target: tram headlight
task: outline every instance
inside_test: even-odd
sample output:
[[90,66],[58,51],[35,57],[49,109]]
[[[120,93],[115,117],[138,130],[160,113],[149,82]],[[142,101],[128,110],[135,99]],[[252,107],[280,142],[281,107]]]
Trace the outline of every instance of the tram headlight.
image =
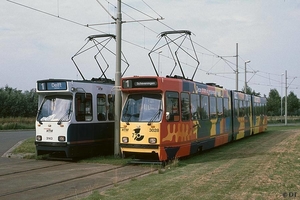
[[157,138],[149,138],[148,141],[150,144],[156,144],[157,142]]
[[58,136],[58,141],[65,141],[65,136]]
[[122,142],[124,143],[128,143],[129,142],[129,138],[127,137],[122,137]]
[[37,141],[41,141],[42,140],[42,136],[41,135],[37,135],[36,138]]

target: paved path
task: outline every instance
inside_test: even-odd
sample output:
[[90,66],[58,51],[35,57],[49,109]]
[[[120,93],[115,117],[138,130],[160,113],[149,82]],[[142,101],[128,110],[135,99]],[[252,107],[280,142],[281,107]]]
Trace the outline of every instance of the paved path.
[[35,130],[19,130],[17,131],[0,131],[0,157],[2,156],[8,151],[20,142],[31,137],[35,137]]

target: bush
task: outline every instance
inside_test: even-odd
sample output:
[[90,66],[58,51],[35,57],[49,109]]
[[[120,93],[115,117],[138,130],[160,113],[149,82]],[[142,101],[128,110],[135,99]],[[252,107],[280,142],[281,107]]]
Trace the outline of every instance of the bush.
[[19,129],[34,129],[35,127],[35,119],[34,117],[30,118],[19,117],[15,118],[10,117],[6,118],[2,118],[4,117],[0,118],[0,130],[4,130]]

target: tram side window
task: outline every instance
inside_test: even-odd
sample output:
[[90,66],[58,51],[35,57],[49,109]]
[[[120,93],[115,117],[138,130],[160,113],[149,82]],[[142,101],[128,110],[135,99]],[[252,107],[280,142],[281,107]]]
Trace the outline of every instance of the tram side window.
[[256,117],[257,113],[257,103],[253,103],[253,113]]
[[262,103],[262,115],[266,115],[266,104]]
[[248,116],[249,116],[250,111],[249,102],[250,101],[245,101],[244,103],[244,107],[245,115]]
[[181,93],[181,109],[182,117],[181,117],[183,121],[191,120],[190,119],[190,98],[188,93]]
[[234,101],[234,116],[238,117],[239,115],[239,101],[240,100],[236,99]]
[[263,107],[263,115],[266,115],[266,104],[264,102]]
[[230,115],[229,103],[229,99],[228,98],[224,98],[223,103],[224,109],[223,107],[224,111],[224,117],[229,117]]
[[262,108],[263,108],[261,103],[257,104],[259,105],[259,111],[258,115],[262,115]]
[[210,117],[211,119],[215,119],[217,114],[216,101],[216,97],[212,96],[209,97],[210,101]]
[[250,106],[251,102],[249,101],[247,101],[247,112],[249,116],[251,115],[251,111]]
[[166,92],[166,117],[168,121],[179,121],[179,94],[176,92]]
[[192,119],[195,120],[200,119],[200,113],[201,109],[200,104],[200,98],[198,94],[191,94],[191,107]]
[[114,102],[114,95],[110,94],[108,96],[108,104],[109,102],[108,109],[108,120],[114,120],[114,107],[115,109]]
[[245,115],[244,108],[244,101],[243,100],[239,100],[239,117],[243,117]]
[[75,111],[76,115],[76,120],[79,121],[91,121],[92,119],[92,95],[89,93],[77,93],[75,97],[76,99]]
[[259,103],[256,103],[256,108],[255,106],[256,110],[256,116],[259,116],[260,114],[260,107]]
[[202,95],[201,94],[201,99],[200,106],[201,104],[200,116],[202,120],[207,120],[209,115],[209,111],[208,100],[208,96]]
[[97,97],[97,117],[98,121],[106,121],[106,95],[104,94],[98,94]]
[[223,108],[223,98],[219,97],[217,97],[217,113],[218,117],[223,117],[223,111],[224,113]]

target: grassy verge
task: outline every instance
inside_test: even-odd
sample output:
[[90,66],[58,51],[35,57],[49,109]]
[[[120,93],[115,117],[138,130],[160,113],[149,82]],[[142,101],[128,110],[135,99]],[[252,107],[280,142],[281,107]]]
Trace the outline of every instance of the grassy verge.
[[34,141],[35,143],[35,138],[33,137],[34,138],[30,138],[22,142],[22,144],[18,146],[18,147],[11,152],[12,154],[19,155],[19,157],[25,158],[28,159],[34,159],[36,158],[36,154],[35,146]]
[[[268,116],[268,123],[271,124],[277,124],[279,123],[284,124],[285,122],[285,116]],[[287,122],[290,123],[299,123],[300,121],[300,116],[287,116]]]
[[300,174],[298,171],[300,166],[300,132],[293,127],[270,127],[267,132],[219,147],[188,159],[180,160],[175,167],[166,167],[164,173],[154,174],[148,176],[141,179],[135,179],[128,183],[116,186],[112,189],[100,192],[95,191],[88,199],[131,199],[135,200],[144,199],[158,200],[162,199],[208,199],[206,200],[216,199],[283,199],[284,195],[300,195],[300,186],[299,182]]
[[0,130],[4,130],[21,129],[34,129],[35,127],[35,118],[30,118],[18,117],[14,118],[10,117],[8,118],[0,118]]
[[[103,191],[94,191],[87,199],[131,199],[135,200],[144,199],[158,200],[163,199],[211,199],[284,199],[284,195],[300,196],[300,185],[299,181],[300,177],[299,169],[300,165],[300,135],[299,126],[270,126],[267,132],[243,139],[202,153],[191,157],[187,159],[176,160],[158,173],[147,176],[140,179],[134,179],[127,183],[121,184],[116,184],[114,188]],[[82,160],[81,162],[91,162],[115,164],[122,164],[127,160],[105,157]]]

